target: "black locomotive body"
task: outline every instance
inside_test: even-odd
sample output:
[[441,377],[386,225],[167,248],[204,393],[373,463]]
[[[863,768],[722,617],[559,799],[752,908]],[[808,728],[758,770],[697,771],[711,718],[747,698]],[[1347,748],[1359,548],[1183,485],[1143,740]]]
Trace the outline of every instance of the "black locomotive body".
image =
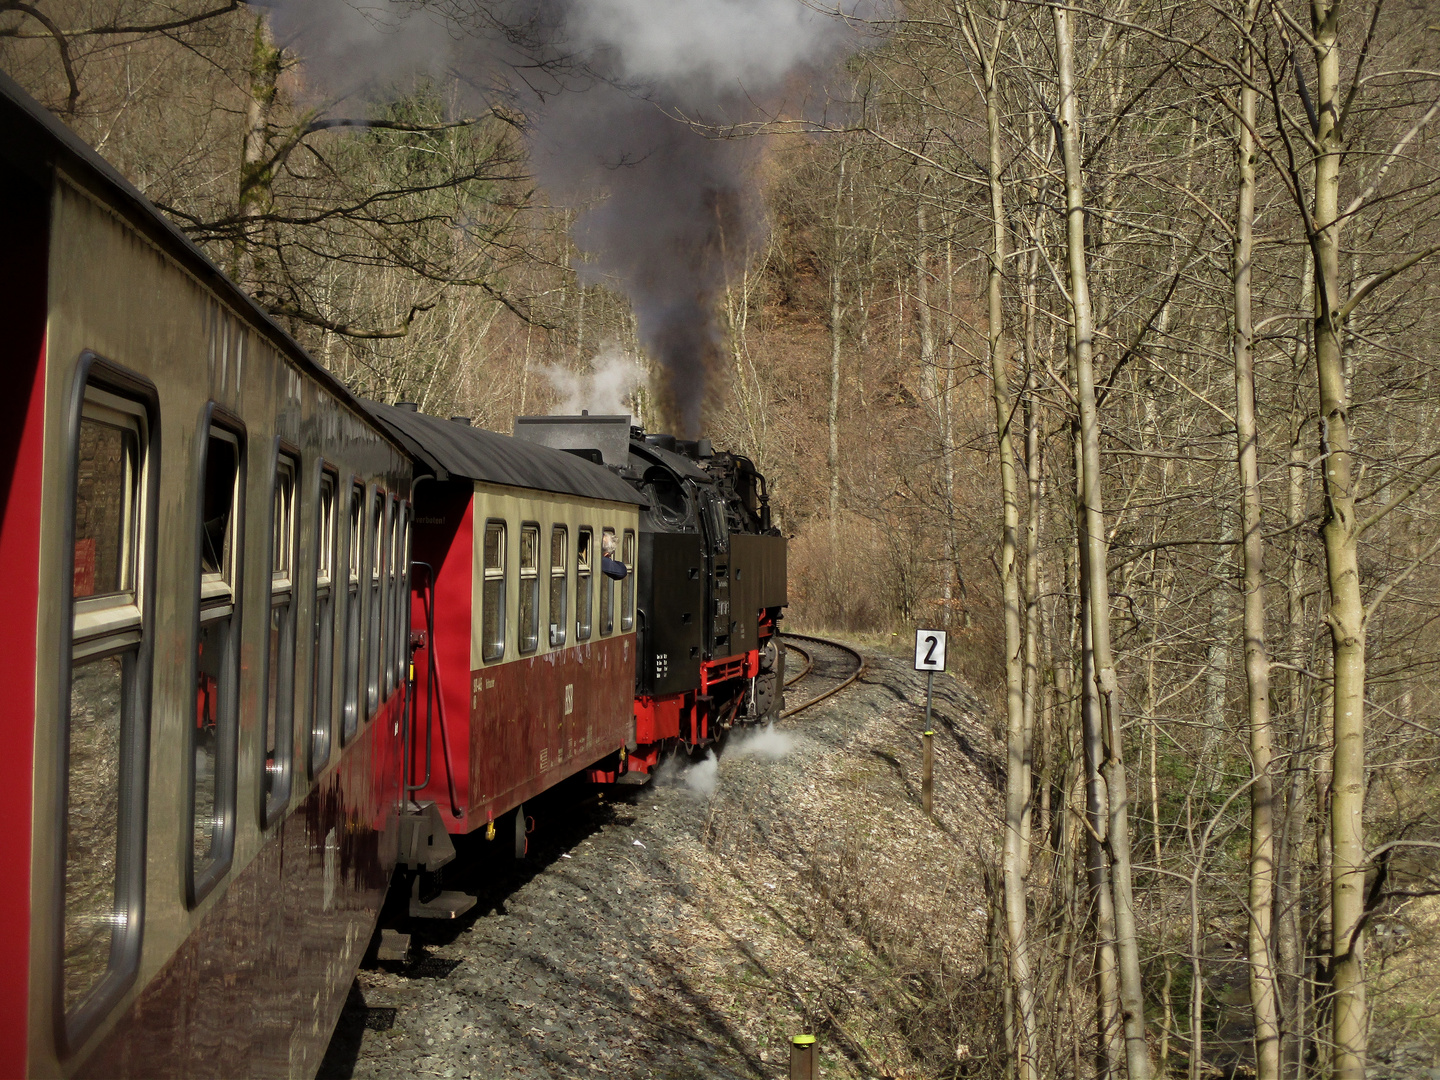
[[632,484],[649,503],[640,513],[637,567],[637,649],[635,729],[627,761],[616,770],[642,776],[658,761],[661,743],[677,738],[693,747],[710,743],[736,722],[774,719],[782,707],[783,655],[775,635],[786,602],[786,541],[772,525],[764,480],[747,457],[713,450],[708,439],[687,441],[630,426],[629,416],[518,417],[515,422],[515,436],[578,454],[605,465]]

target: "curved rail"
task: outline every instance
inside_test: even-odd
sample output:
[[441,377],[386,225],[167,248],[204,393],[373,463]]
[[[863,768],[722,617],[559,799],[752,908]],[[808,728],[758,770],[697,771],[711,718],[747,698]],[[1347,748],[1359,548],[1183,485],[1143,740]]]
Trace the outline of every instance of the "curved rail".
[[788,677],[783,684],[786,689],[808,675],[814,667],[814,659],[811,653],[799,646],[784,642],[784,647],[789,650],[798,654],[804,658],[804,666],[792,676]]
[[[810,641],[842,651],[854,657],[857,663],[856,670],[835,686],[818,695],[782,712],[781,718],[788,717],[813,706],[829,698],[859,679],[866,672],[866,661],[862,654],[857,650],[838,642],[810,635],[790,633],[786,632],[783,637]],[[810,666],[813,667],[813,657]]]

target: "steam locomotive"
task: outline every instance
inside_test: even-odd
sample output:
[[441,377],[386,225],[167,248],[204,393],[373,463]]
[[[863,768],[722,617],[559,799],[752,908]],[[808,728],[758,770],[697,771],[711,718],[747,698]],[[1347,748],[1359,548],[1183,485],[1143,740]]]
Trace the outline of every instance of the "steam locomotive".
[[[521,418],[512,437],[352,396],[104,161],[0,74],[0,198],[11,213],[0,255],[0,355],[9,391],[0,398],[0,563],[8,577],[0,650],[4,685],[0,929],[0,1075],[53,1077],[314,1075],[392,882],[401,882],[416,917],[455,917],[470,900],[437,886],[455,834],[510,829],[523,852],[527,799],[572,776],[609,784],[643,781],[667,753],[706,746],[734,724],[777,715],[783,671],[775,634],[785,601],[785,543],[770,526],[765,483],[747,459],[631,428],[626,417]],[[619,580],[602,572],[607,535],[626,571]]]

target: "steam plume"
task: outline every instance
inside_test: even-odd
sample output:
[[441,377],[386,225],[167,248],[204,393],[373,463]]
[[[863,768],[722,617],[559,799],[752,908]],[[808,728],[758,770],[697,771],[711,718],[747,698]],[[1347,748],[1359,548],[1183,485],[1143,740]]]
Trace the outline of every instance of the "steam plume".
[[718,759],[713,751],[707,751],[705,757],[700,761],[690,766],[684,773],[683,779],[686,786],[690,791],[703,798],[708,798],[714,795],[718,787]]
[[[270,6],[277,40],[299,49],[312,79],[321,79],[336,92],[349,92],[359,71],[381,85],[419,74],[453,72],[485,98],[501,88],[531,118],[527,132],[537,176],[557,198],[593,205],[575,224],[574,241],[588,256],[582,279],[618,287],[631,299],[641,343],[666,372],[669,403],[682,435],[698,435],[708,369],[718,352],[714,308],[728,276],[739,272],[764,228],[753,169],[761,146],[756,139],[710,139],[696,127],[747,124],[778,107],[787,83],[861,45],[852,20],[825,13],[801,0],[279,0]],[[843,0],[846,15],[881,14],[890,0]]]
[[738,757],[757,757],[772,760],[778,760],[788,755],[795,749],[796,741],[793,735],[775,729],[772,722],[762,729],[742,731],[732,738],[731,744],[727,749],[727,756]]
[[553,412],[559,415],[574,415],[584,411],[601,415],[632,414],[629,397],[646,381],[646,372],[631,355],[627,355],[617,344],[609,343],[592,360],[589,374],[578,373],[559,365],[542,365],[538,369],[550,383],[560,398]]

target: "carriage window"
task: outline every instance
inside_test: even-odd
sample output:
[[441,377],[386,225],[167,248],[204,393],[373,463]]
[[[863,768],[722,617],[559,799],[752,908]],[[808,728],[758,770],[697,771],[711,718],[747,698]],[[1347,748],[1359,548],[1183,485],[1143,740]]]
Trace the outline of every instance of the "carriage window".
[[[133,591],[136,552],[133,536],[137,511],[139,440],[138,419],[133,426],[127,413],[109,411],[81,418],[77,470],[73,595],[76,599],[111,596]],[[92,406],[91,414],[100,412]]]
[[211,431],[207,447],[203,495],[201,538],[201,562],[202,580],[208,593],[214,594],[217,589],[228,593],[234,577],[232,516],[235,508],[239,448],[237,440],[230,433],[217,428]]
[[549,607],[549,642],[552,647],[564,646],[566,637],[566,610],[568,575],[568,531],[566,527],[557,525],[552,528],[551,545]]
[[[602,573],[599,579],[600,591],[600,634],[610,635],[614,629],[614,610],[615,580],[609,576]],[[615,530],[611,528],[603,528],[601,551],[603,557],[607,548],[613,553],[615,542]]]
[[343,688],[344,693],[342,731],[342,744],[347,744],[357,730],[360,705],[360,584],[363,529],[364,488],[357,484],[351,488],[347,542],[348,562],[346,595]]
[[397,591],[394,648],[397,682],[403,682],[408,676],[410,576],[410,526],[411,510],[409,504],[403,504],[400,511],[401,523],[397,553]]
[[[144,825],[144,736],[148,721],[148,636],[141,593],[142,556],[152,529],[142,506],[149,476],[147,413],[136,403],[89,385],[86,389],[75,450],[74,553],[64,815],[65,848],[62,937],[62,1002],[70,1024],[108,975],[134,966],[133,950],[124,946],[139,928],[144,873],[135,844],[128,842]],[[111,998],[118,988],[99,994],[99,999]]]
[[535,524],[525,524],[521,526],[519,572],[518,651],[523,654],[535,651],[539,643],[539,603],[540,593],[539,570],[540,528]]
[[621,630],[626,631],[633,629],[635,618],[635,566],[636,536],[634,530],[626,529],[623,534],[620,556],[627,571],[626,577],[620,584],[622,598],[621,609]]
[[382,585],[384,578],[385,497],[377,490],[371,503],[370,540],[370,587],[367,641],[366,716],[371,719],[378,709],[381,697],[381,672],[383,613]]
[[593,531],[587,527],[579,530],[578,537],[576,567],[577,571],[576,594],[576,641],[587,640],[591,634],[592,590],[592,551]]
[[334,579],[336,544],[336,482],[333,474],[322,471],[317,525],[317,544],[315,584],[312,707],[310,750],[310,774],[312,779],[322,771],[330,756],[332,724],[332,691],[334,648]]
[[503,658],[505,639],[505,523],[492,521],[486,524],[483,549],[482,642],[482,657],[486,662]]
[[272,496],[271,554],[271,594],[269,623],[263,788],[265,795],[265,821],[267,825],[273,821],[275,813],[288,802],[291,784],[295,658],[295,490],[298,467],[294,458],[281,454],[278,459]]
[[397,584],[397,568],[400,562],[399,549],[401,525],[398,501],[392,497],[389,502],[389,526],[384,606],[385,629],[384,636],[386,647],[381,661],[384,671],[385,691],[387,695],[394,689],[397,679],[398,664],[395,645],[399,638],[396,611],[399,602]]
[[220,427],[210,427],[207,438],[201,497],[200,547],[201,599],[196,656],[196,718],[192,731],[191,902],[198,902],[228,866],[233,848],[236,756],[238,748],[237,702],[239,675],[238,636],[234,631],[239,592],[236,559],[240,493],[242,489],[241,448],[236,435]]

